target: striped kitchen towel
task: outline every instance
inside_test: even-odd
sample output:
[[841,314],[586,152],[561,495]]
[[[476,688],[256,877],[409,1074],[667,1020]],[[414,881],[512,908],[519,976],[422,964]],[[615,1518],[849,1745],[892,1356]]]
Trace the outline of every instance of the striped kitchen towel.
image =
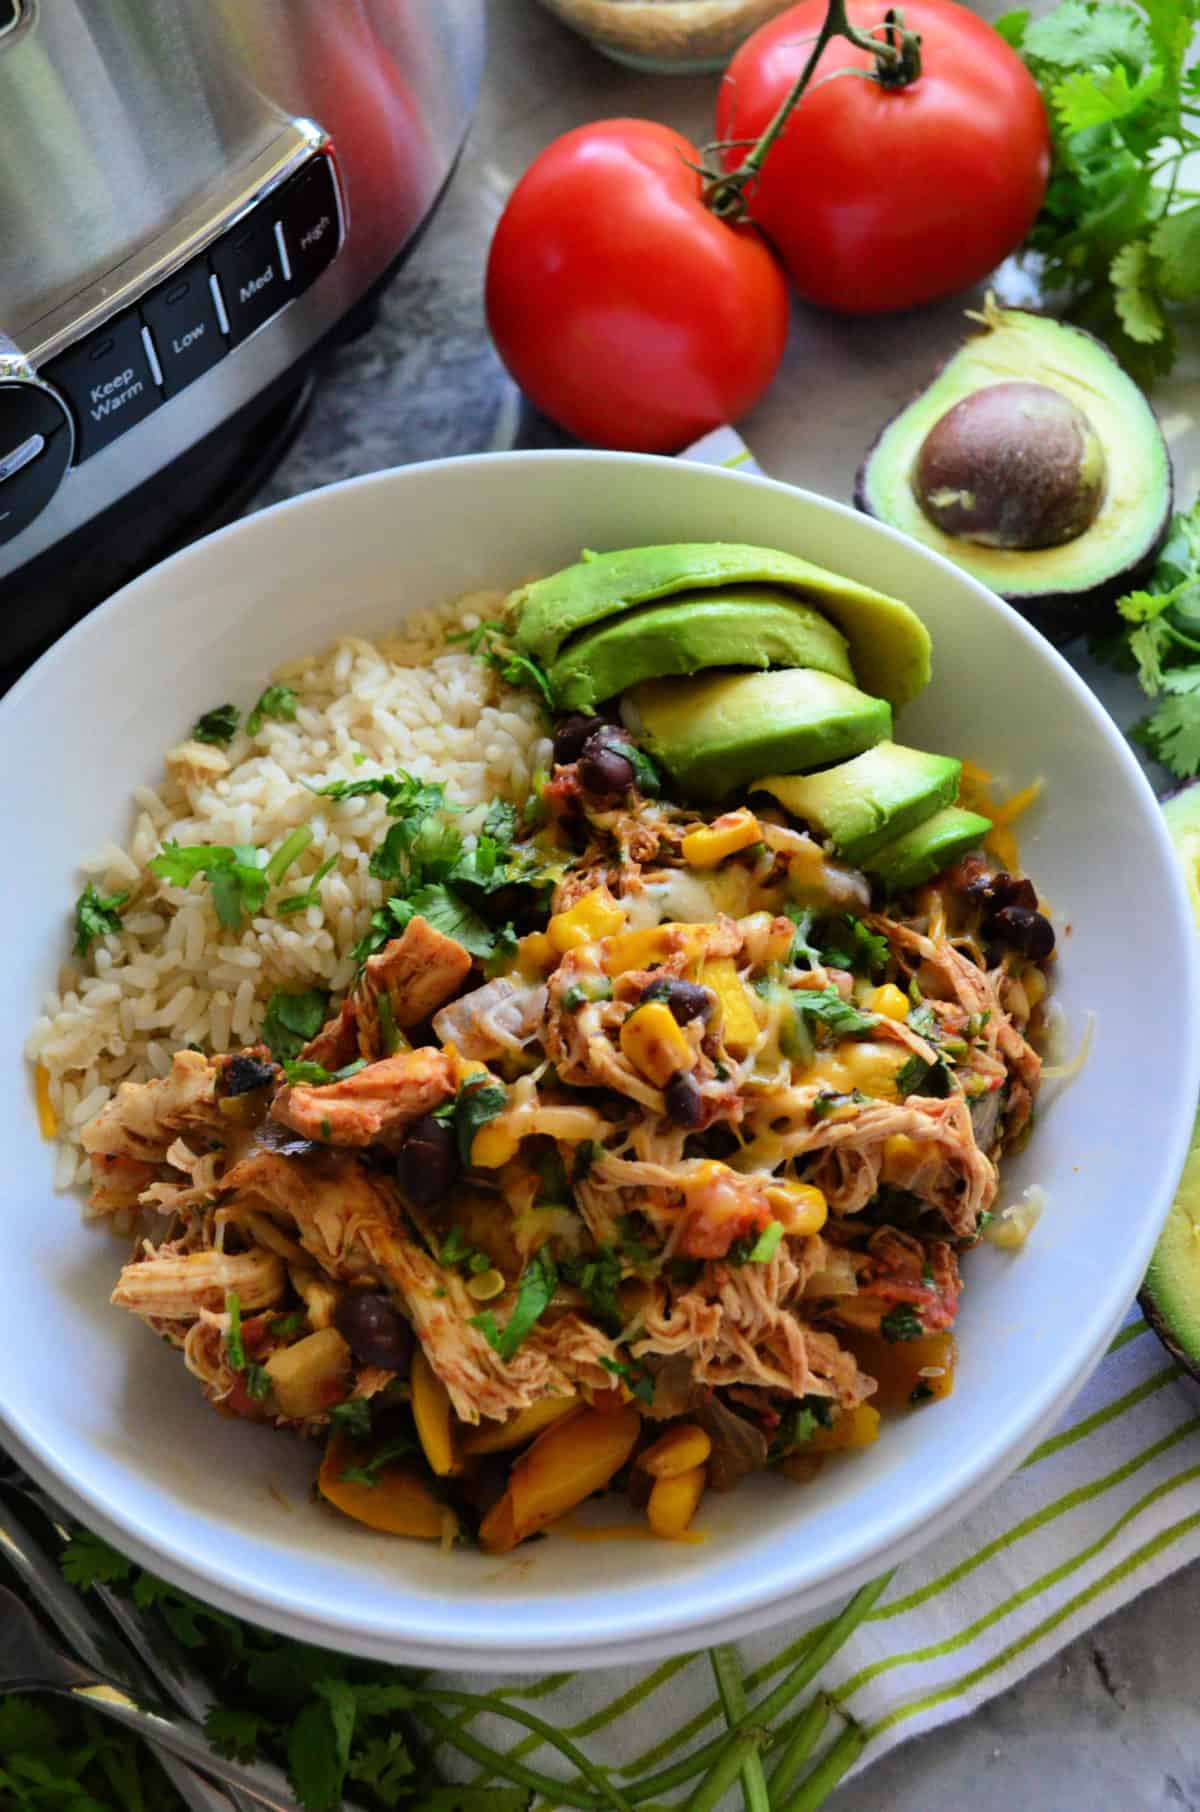
[[[968,1712],[1042,1663],[1073,1638],[1200,1553],[1200,1390],[1168,1357],[1140,1314],[1133,1311],[1060,1428],[1034,1450],[1017,1473],[928,1552],[899,1567],[845,1644],[819,1670],[825,1754],[853,1729],[859,1769],[905,1739]],[[617,1783],[664,1773],[725,1729],[726,1717],[707,1654],[671,1659],[631,1681],[629,1669],[509,1680],[501,1689],[517,1705],[529,1704],[554,1729],[583,1743],[592,1760],[611,1767]],[[831,1624],[828,1614],[741,1644],[750,1716],[785,1675],[820,1645]],[[749,471],[761,470],[735,431],[721,427],[689,449],[683,457]],[[528,1734],[514,1747],[531,1765],[557,1775],[556,1761]],[[478,1727],[496,1747],[514,1749],[512,1724],[486,1717]],[[491,1678],[469,1684],[495,1693],[498,1682]]]

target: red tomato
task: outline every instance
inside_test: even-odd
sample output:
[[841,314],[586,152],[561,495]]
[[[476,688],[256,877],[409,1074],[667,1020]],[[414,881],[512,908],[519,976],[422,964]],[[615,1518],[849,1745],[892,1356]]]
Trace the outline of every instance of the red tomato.
[[[904,308],[955,292],[986,275],[1024,239],[1041,205],[1050,166],[1050,133],[1038,88],[1014,51],[987,25],[955,0],[904,0],[904,24],[921,36],[922,73],[909,87],[890,89],[853,75],[823,80],[842,68],[868,69],[871,54],[837,38],[825,48],[815,76],[767,157],[760,178],[748,189],[751,216],[765,229],[804,298],[841,312],[872,313]],[[752,35],[734,57],[718,95],[717,134],[721,141],[759,137],[800,72],[827,11],[825,0],[804,0]],[[885,0],[848,0],[851,23],[863,30],[882,24]],[[726,167],[735,167],[745,153],[733,148],[725,154]]]
[[485,298],[490,331],[508,371],[537,407],[585,442],[632,450],[669,452],[749,409],[767,388],[782,358],[788,323],[788,290],[777,263],[752,226],[729,227],[703,206],[696,148],[677,132],[653,122],[617,119],[576,128],[549,145],[518,184],[498,225],[489,256]]

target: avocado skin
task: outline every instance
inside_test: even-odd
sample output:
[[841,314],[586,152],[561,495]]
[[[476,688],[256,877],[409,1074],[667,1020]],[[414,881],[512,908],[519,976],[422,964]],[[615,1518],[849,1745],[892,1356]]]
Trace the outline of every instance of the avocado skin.
[[890,736],[893,715],[886,700],[871,697],[840,679],[814,670],[790,668],[760,673],[726,673],[647,681],[627,695],[622,714],[637,740],[673,777],[686,797],[705,802],[719,801],[766,770],[829,766]]
[[923,689],[931,675],[931,640],[923,622],[905,603],[780,550],[736,543],[704,542],[656,545],[586,554],[578,563],[516,589],[506,599],[505,610],[520,649],[550,667],[570,637],[643,604],[679,593],[761,583],[784,587],[815,608],[847,636],[853,668],[862,686],[899,709]]
[[905,833],[885,844],[865,863],[866,871],[878,880],[889,894],[900,893],[925,882],[982,842],[991,829],[991,820],[956,806],[947,806]]
[[862,866],[879,850],[957,799],[961,761],[907,748],[885,740],[847,762],[808,776],[772,776],[755,783],[828,839],[837,853],[856,866]]
[[855,683],[844,635],[817,612],[777,587],[751,585],[675,595],[662,602],[631,609],[569,640],[549,672],[550,687],[560,709],[590,713],[603,700],[646,679],[688,674],[718,666],[758,668],[793,666],[812,668]]
[[[1187,1157],[1172,1206],[1159,1237],[1138,1300],[1152,1328],[1172,1356],[1193,1377],[1200,1380],[1200,1265],[1194,1266],[1191,1277],[1181,1277],[1180,1251],[1197,1253],[1191,1225],[1200,1221],[1200,1116],[1198,1112]],[[1200,782],[1192,782],[1175,791],[1163,803],[1164,820],[1185,872],[1192,909],[1200,931]]]
[[[938,367],[927,386],[883,424],[867,451],[856,477],[853,500],[857,509],[906,532],[942,553],[1007,601],[1053,641],[1060,644],[1081,633],[1100,629],[1114,602],[1148,577],[1168,532],[1173,511],[1173,477],[1169,453],[1157,423],[1151,429],[1155,454],[1162,466],[1162,491],[1138,545],[1118,568],[1076,584],[1037,583],[1019,590],[1007,588],[979,570],[970,543],[927,534],[879,509],[872,483],[883,446],[895,428],[936,386],[950,366],[1008,320],[1033,321],[1089,348],[1099,367],[1115,370],[1120,386],[1134,392],[1148,415],[1149,407],[1102,340],[1085,329],[1029,310],[1001,309],[989,303],[986,323]],[[1030,365],[1018,374],[1034,382],[1053,382]],[[1021,560],[1036,574],[1040,550],[1022,554]],[[1107,455],[1113,452],[1109,440],[1100,435]],[[979,381],[996,382],[998,372]],[[1088,543],[1089,529],[1077,541]],[[947,409],[958,398],[947,397]],[[913,447],[914,457],[924,436]]]

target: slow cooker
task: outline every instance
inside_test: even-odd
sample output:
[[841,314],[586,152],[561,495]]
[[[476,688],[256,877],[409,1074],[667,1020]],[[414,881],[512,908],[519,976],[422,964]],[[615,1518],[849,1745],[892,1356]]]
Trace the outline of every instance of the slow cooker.
[[0,0],[0,662],[20,657],[210,517],[287,431],[319,354],[355,327],[430,215],[454,166],[478,92],[484,45],[484,0]]

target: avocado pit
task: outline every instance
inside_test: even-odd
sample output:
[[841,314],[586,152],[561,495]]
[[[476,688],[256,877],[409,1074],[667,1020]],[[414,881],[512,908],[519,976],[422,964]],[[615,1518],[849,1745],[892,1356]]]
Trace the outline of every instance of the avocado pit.
[[1056,547],[1076,539],[1094,523],[1103,499],[1108,468],[1103,446],[1089,418],[1071,400],[1050,386],[1022,380],[985,385],[962,398],[936,421],[920,446],[912,476],[913,493],[925,517],[946,535],[993,547],[1026,551]]

